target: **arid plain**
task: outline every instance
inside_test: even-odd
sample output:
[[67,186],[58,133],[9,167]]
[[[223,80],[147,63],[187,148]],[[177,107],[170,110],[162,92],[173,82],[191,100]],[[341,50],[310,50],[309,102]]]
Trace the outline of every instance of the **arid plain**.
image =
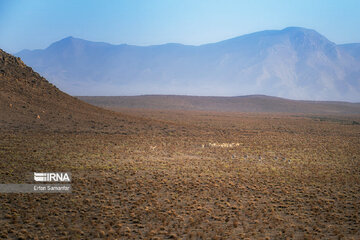
[[29,194],[9,193],[0,195],[0,238],[7,239],[349,239],[359,239],[360,232],[360,115],[339,116],[274,113],[249,113],[198,111],[133,109],[119,109],[115,112],[95,107],[64,94],[23,64],[20,60],[2,52],[1,58],[0,179],[2,183],[22,183],[27,181],[25,175],[30,172],[71,172],[73,193],[69,194]]

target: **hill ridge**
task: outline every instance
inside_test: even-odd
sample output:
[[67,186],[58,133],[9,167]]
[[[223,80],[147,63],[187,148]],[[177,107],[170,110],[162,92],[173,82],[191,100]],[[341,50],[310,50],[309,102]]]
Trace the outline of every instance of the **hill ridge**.
[[199,111],[235,112],[272,113],[283,113],[310,114],[345,115],[360,114],[360,103],[339,102],[319,101],[312,101],[294,100],[262,95],[257,95],[230,97],[193,96],[169,95],[143,95],[141,96],[114,96],[110,97],[102,96],[82,96],[78,98],[91,104],[116,111],[120,111],[123,109],[139,109],[174,110]]

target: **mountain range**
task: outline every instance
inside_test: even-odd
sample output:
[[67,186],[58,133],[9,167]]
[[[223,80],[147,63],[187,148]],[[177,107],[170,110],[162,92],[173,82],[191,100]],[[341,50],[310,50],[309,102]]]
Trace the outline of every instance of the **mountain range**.
[[24,50],[14,55],[20,57],[28,65],[41,74],[62,90],[72,95],[84,96],[88,95],[99,96],[139,95],[144,94],[163,94],[213,96],[236,96],[254,94],[261,94],[286,98],[306,100],[326,100],[360,102],[360,43],[338,45],[330,41],[325,37],[314,30],[297,27],[291,27],[281,30],[268,30],[245,35],[219,42],[195,46],[172,43],[152,46],[116,45],[99,42],[93,42],[71,37],[66,38],[52,44],[48,48],[41,50]]

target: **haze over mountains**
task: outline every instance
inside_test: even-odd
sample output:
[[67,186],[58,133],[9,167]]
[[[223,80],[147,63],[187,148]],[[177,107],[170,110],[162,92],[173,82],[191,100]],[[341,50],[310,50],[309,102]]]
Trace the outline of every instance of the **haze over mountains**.
[[215,43],[196,46],[177,44],[168,44],[152,46],[113,45],[105,43],[92,42],[80,39],[69,37],[54,43],[44,50],[24,50],[16,54],[25,62],[61,89],[72,95],[95,95],[100,96],[121,95],[158,94],[201,95],[210,96],[236,96],[254,94],[262,94],[293,99],[312,100],[335,100],[360,102],[360,44],[336,45],[314,30],[296,27],[291,27],[281,30],[271,30],[258,32]]

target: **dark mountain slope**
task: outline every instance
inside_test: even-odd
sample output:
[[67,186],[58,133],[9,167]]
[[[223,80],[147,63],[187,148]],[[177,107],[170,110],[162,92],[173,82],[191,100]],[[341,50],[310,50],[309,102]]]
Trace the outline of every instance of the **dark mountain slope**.
[[115,131],[121,133],[130,132],[134,124],[143,124],[142,120],[106,110],[90,105],[62,92],[44,78],[23,63],[20,59],[0,50],[0,127],[2,131],[15,130],[45,130],[68,131],[74,132],[79,131],[97,131],[102,132]]

